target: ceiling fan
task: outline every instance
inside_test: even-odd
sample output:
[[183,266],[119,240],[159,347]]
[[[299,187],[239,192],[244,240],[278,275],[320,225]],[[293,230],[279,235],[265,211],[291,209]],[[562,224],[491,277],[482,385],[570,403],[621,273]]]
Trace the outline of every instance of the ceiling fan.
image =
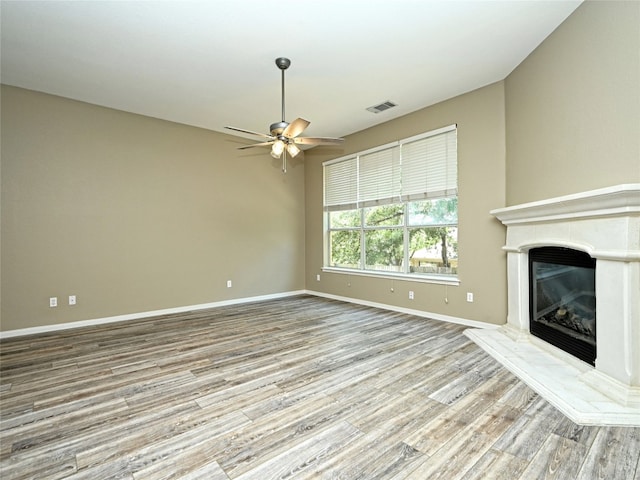
[[267,140],[260,143],[239,147],[239,149],[244,149],[265,146],[271,146],[271,156],[276,159],[282,157],[283,161],[282,170],[286,174],[287,162],[287,152],[292,158],[300,153],[301,149],[296,145],[315,145],[338,144],[343,142],[343,138],[319,137],[298,137],[308,126],[310,122],[301,118],[297,118],[293,122],[289,123],[285,121],[285,70],[290,66],[291,62],[288,58],[280,57],[275,60],[277,67],[281,70],[282,86],[282,121],[270,124],[270,135],[229,126],[224,128],[265,138]]

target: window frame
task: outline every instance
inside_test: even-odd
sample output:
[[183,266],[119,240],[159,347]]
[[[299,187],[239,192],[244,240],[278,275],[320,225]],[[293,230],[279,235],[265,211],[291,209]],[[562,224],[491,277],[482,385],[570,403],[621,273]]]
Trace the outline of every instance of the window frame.
[[[328,161],[323,163],[323,208],[323,230],[324,234],[323,249],[323,264],[322,271],[381,278],[403,279],[421,282],[454,285],[459,285],[458,273],[411,273],[409,253],[411,230],[422,228],[456,228],[456,238],[460,227],[457,215],[458,208],[456,205],[456,223],[447,222],[435,224],[411,224],[409,216],[409,204],[417,201],[453,198],[458,199],[457,184],[457,145],[455,156],[455,188],[453,192],[446,189],[431,198],[428,191],[424,193],[422,200],[412,194],[402,199],[402,191],[398,191],[398,198],[391,201],[386,196],[380,205],[403,205],[403,220],[397,225],[367,225],[365,221],[367,209],[376,206],[376,200],[362,199],[359,192],[360,159],[364,156],[385,150],[397,148],[399,157],[398,169],[402,161],[402,145],[414,142],[450,132],[455,132],[454,140],[457,144],[457,125],[452,125],[353,154]],[[371,269],[367,269],[366,262],[367,251],[366,246],[366,233],[370,231],[393,230],[402,229],[403,239],[403,271],[397,272]],[[327,204],[327,166],[343,162],[355,163],[355,170],[350,173],[356,176],[358,183],[355,194],[352,187],[349,196],[341,203]],[[359,261],[359,268],[331,266],[332,232],[347,231],[358,232],[360,244]],[[357,210],[360,221],[359,226],[350,226],[332,227],[330,220],[333,211]],[[388,167],[396,174],[396,163]],[[394,163],[396,153],[390,152]],[[449,157],[445,157],[445,162],[450,162]],[[402,176],[401,170],[397,175]],[[370,187],[369,181],[366,187]]]

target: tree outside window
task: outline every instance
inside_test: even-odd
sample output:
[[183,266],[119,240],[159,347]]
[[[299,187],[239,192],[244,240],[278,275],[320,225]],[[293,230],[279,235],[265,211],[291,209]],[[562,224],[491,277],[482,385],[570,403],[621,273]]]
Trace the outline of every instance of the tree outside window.
[[324,208],[328,225],[326,246],[327,250],[325,267],[380,273],[388,272],[399,275],[434,275],[456,277],[458,268],[457,165],[457,125],[452,125],[333,160],[324,163]]
[[457,197],[443,199],[406,202],[329,213],[330,250],[329,254],[331,267],[418,274],[436,274],[455,275],[457,271]]

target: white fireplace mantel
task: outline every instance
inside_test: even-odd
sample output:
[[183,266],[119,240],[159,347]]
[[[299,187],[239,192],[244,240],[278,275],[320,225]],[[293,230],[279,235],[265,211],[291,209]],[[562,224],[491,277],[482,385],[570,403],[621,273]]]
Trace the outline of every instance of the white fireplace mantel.
[[512,225],[526,223],[550,222],[570,219],[605,217],[620,215],[640,215],[640,184],[624,184],[560,197],[492,210],[490,213],[495,216],[505,225]]
[[[558,408],[579,424],[640,425],[640,184],[625,184],[606,188],[498,209],[491,211],[507,228],[506,240],[508,289],[508,313],[506,325],[496,330],[468,330],[467,335]],[[531,335],[529,331],[529,303],[528,250],[541,246],[562,246],[586,252],[596,260],[596,336],[597,354],[595,368]]]

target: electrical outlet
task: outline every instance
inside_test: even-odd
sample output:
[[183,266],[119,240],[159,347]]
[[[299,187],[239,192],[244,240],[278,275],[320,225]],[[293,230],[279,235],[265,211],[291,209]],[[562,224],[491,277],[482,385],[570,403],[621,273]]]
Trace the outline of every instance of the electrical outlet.
[[466,297],[467,302],[473,302],[474,300],[474,296],[472,292],[467,292]]
[[76,295],[70,295],[68,298],[68,304],[71,305],[76,305]]
[[319,281],[320,281],[320,274],[317,274],[316,276],[316,280]]
[[49,306],[52,307],[57,307],[57,297],[50,297],[49,302]]
[[231,288],[232,286],[232,282],[231,280],[227,280],[226,284],[227,286],[227,288]]
[[414,299],[414,291],[409,291],[409,299],[412,300]]

